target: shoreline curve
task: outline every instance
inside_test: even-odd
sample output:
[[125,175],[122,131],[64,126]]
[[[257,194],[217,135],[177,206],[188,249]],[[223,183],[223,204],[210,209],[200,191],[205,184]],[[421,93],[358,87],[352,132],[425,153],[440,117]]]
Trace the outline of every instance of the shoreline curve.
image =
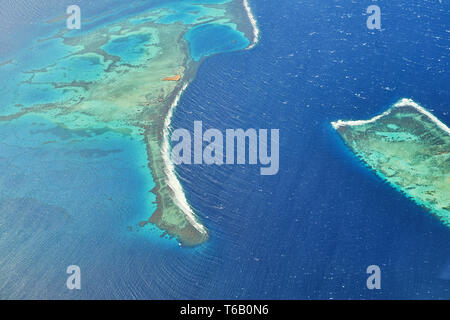
[[[168,108],[167,114],[164,120],[161,150],[161,155],[163,163],[163,169],[166,177],[165,182],[172,192],[172,198],[174,202],[186,217],[186,218],[195,230],[201,234],[205,240],[209,238],[207,229],[199,221],[198,217],[191,206],[188,202],[182,186],[176,174],[175,167],[171,159],[171,147],[170,143],[171,123],[172,117],[175,109],[178,105],[181,97],[191,82],[186,81],[181,88]],[[243,50],[249,50],[253,48],[258,44],[260,37],[260,31],[250,6],[248,0],[243,0],[243,4],[253,29],[253,39],[251,44]]]

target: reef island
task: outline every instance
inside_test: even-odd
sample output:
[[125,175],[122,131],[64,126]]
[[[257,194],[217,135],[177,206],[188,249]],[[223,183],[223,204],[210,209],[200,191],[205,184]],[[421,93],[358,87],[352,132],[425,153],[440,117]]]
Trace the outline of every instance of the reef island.
[[450,227],[450,129],[427,110],[410,99],[403,99],[382,114],[366,121],[339,121],[331,123],[351,150],[366,164],[375,171],[377,175],[389,182],[395,188],[438,217],[443,224]]
[[208,232],[192,209],[186,198],[171,161],[169,140],[171,116],[183,92],[194,77],[197,69],[204,57],[221,52],[240,50],[252,47],[257,41],[258,35],[255,22],[247,1],[237,0],[186,0],[161,2],[126,1],[121,7],[115,8],[99,16],[83,20],[81,30],[66,30],[65,17],[47,20],[44,24],[51,31],[48,37],[37,39],[28,47],[4,63],[0,63],[0,71],[3,75],[2,106],[0,113],[0,121],[12,121],[31,114],[37,115],[66,130],[77,132],[80,137],[101,140],[105,132],[114,132],[140,142],[147,155],[149,179],[153,180],[155,187],[148,191],[156,194],[156,211],[147,213],[148,220],[135,222],[140,228],[152,222],[165,234],[176,238],[182,246],[194,246],[202,243],[208,239]]

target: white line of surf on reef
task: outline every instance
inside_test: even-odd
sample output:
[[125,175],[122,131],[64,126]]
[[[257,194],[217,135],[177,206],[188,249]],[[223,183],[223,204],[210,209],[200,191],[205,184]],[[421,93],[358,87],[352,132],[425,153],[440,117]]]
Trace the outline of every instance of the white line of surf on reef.
[[[163,142],[161,148],[162,159],[164,164],[164,169],[167,184],[174,194],[173,199],[175,203],[186,216],[186,217],[193,227],[201,233],[206,235],[207,231],[203,225],[197,221],[199,220],[187,200],[184,191],[176,175],[175,167],[171,159],[171,150],[170,139],[171,121],[174,109],[176,108],[182,95],[188,86],[189,82],[186,82],[181,89],[170,106],[169,110],[164,122]],[[243,4],[253,28],[253,41],[246,49],[248,50],[254,48],[260,40],[260,31],[250,6],[248,0],[243,0]]]
[[438,126],[444,131],[449,134],[450,134],[450,128],[448,127],[436,117],[431,113],[427,110],[412,100],[410,99],[403,99],[394,106],[396,107],[400,107],[411,106],[413,107],[420,112],[430,118],[432,122],[433,122]]
[[259,41],[260,35],[260,31],[258,27],[256,19],[253,13],[249,4],[248,0],[243,0],[243,4],[245,8],[252,26],[253,28],[253,42],[245,49],[249,50],[255,47]]
[[[404,107],[412,107],[429,118],[433,122],[444,131],[450,135],[450,128],[448,127],[431,113],[411,99],[404,98],[392,106],[397,108]],[[336,129],[346,126],[356,126],[363,125],[374,122],[387,115],[390,114],[392,109],[390,109],[379,115],[374,117],[368,120],[364,120],[348,121],[339,120],[335,122],[332,122],[332,126]]]
[[184,191],[176,175],[175,168],[170,156],[171,150],[169,139],[171,126],[171,121],[174,109],[178,104],[183,93],[190,83],[186,82],[181,89],[170,106],[164,124],[163,141],[161,149],[163,164],[164,162],[164,169],[166,177],[167,186],[174,192],[173,200],[180,209],[185,214],[187,219],[196,230],[203,234],[207,234],[205,227],[200,223],[199,223],[196,215],[187,201]]

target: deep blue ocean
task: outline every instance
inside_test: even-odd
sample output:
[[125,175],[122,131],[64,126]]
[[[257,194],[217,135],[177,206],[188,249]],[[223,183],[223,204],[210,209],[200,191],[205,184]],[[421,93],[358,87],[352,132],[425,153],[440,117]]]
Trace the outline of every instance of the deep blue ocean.
[[[19,169],[2,160],[0,168],[11,173],[0,181],[2,187],[12,181],[21,186],[20,198],[30,196],[46,178],[50,187],[40,191],[39,198],[59,203],[73,214],[31,200],[18,209],[20,216],[1,218],[2,235],[8,238],[8,231],[17,232],[15,243],[0,242],[0,253],[5,257],[0,264],[0,297],[187,299],[450,299],[450,230],[425,211],[381,180],[367,168],[348,150],[329,123],[339,119],[368,119],[382,112],[401,98],[411,98],[431,111],[446,124],[450,124],[448,108],[450,79],[447,72],[449,64],[450,6],[447,2],[419,0],[403,1],[375,1],[382,9],[382,31],[367,30],[365,10],[373,1],[347,1],[327,0],[283,1],[253,0],[251,5],[261,31],[261,40],[253,50],[217,54],[203,61],[194,80],[183,95],[172,122],[173,127],[192,130],[194,121],[203,121],[204,128],[228,129],[233,128],[280,129],[280,170],[277,176],[260,176],[258,166],[179,166],[178,172],[188,200],[209,230],[212,239],[204,245],[189,249],[180,249],[174,240],[160,239],[151,232],[143,235],[127,232],[124,228],[148,195],[145,191],[152,188],[126,156],[136,144],[113,135],[109,136],[110,156],[87,167],[79,167],[73,156],[61,151],[59,158],[42,161],[54,170],[46,174],[41,163],[24,163]],[[72,263],[80,265],[83,272],[83,290],[67,291],[65,268]],[[366,267],[380,265],[383,289],[374,291],[366,289]],[[5,143],[11,128],[1,127],[0,136]],[[44,160],[49,151],[39,149],[32,155]],[[54,168],[69,161],[61,172]],[[115,148],[129,151],[115,154]],[[36,212],[40,213],[39,222],[34,220]],[[34,174],[44,172],[39,180]],[[52,228],[58,231],[46,236]],[[112,195],[115,201],[104,200]],[[69,187],[61,181],[71,181]],[[58,193],[62,199],[52,199]]]
[[[212,236],[212,242],[195,258],[215,262],[216,266],[201,263],[209,279],[201,282],[201,294],[192,296],[207,298],[282,298],[347,299],[450,298],[450,231],[434,218],[378,178],[354,157],[331,127],[330,122],[339,119],[368,119],[384,111],[401,97],[411,98],[428,108],[445,123],[450,123],[448,65],[450,9],[448,3],[422,1],[376,1],[382,10],[382,31],[373,32],[367,29],[365,11],[372,1],[251,1],[263,36],[255,50],[218,55],[204,61],[195,80],[186,92],[175,114],[174,127],[191,128],[194,120],[202,120],[204,126],[224,130],[228,128],[279,128],[281,140],[280,153],[280,173],[273,177],[261,177],[257,168],[245,166],[236,167],[185,166],[180,171],[188,199],[204,218]],[[366,268],[374,263],[382,269],[382,290],[374,292],[366,288]]]

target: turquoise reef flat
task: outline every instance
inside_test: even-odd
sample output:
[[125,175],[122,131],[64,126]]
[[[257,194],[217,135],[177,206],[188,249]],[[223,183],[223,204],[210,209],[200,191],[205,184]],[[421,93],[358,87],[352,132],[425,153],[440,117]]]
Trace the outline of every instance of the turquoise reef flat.
[[353,152],[382,178],[387,180],[390,184],[438,217],[446,226],[450,227],[450,129],[425,109],[410,99],[403,99],[381,115],[366,121],[340,121],[332,123],[343,139]]
[[[187,246],[200,244],[208,239],[208,233],[185,198],[183,190],[170,163],[168,138],[171,114],[182,93],[194,76],[201,59],[215,53],[244,49],[249,46],[254,26],[249,18],[248,7],[241,1],[189,0],[164,3],[137,10],[133,2],[83,24],[81,30],[66,30],[64,20],[54,19],[48,24],[60,24],[54,33],[39,39],[22,50],[6,63],[0,64],[0,80],[5,84],[0,90],[3,105],[0,115],[0,122],[7,123],[28,115],[39,118],[71,132],[87,132],[90,138],[96,137],[100,140],[108,133],[118,134],[137,142],[147,156],[149,178],[155,187],[151,190],[156,196],[156,209],[150,205],[146,220],[136,222],[141,228],[152,222],[170,236],[177,238],[180,243]],[[67,142],[76,145],[84,138],[80,137]]]

